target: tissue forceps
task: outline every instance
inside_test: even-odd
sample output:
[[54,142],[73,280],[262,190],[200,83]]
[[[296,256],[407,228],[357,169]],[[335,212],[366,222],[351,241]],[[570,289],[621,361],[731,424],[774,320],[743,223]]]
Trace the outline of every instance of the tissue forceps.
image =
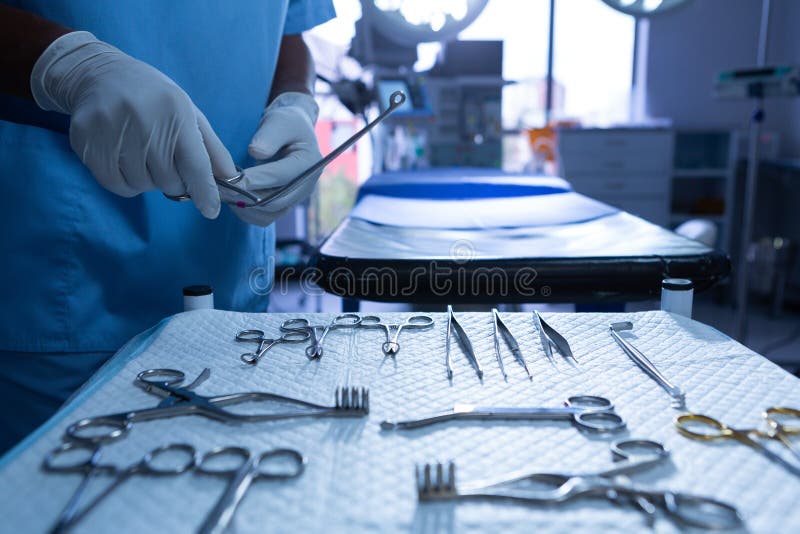
[[543,348],[546,356],[552,363],[553,357],[553,348],[565,358],[571,358],[576,364],[578,363],[572,352],[568,341],[558,332],[544,320],[538,312],[534,310],[532,314],[533,321],[538,331]]
[[733,428],[709,416],[696,414],[686,414],[676,417],[674,424],[679,433],[688,438],[699,441],[711,441],[723,439],[733,439],[758,451],[796,476],[800,476],[800,465],[794,465],[760,443],[756,439],[775,439],[781,443],[800,460],[800,454],[790,441],[790,436],[800,435],[800,427],[795,427],[786,426],[778,420],[780,416],[788,416],[800,422],[800,410],[786,407],[770,407],[762,415],[768,427],[766,432],[756,429],[739,429]]
[[[264,197],[260,197],[246,189],[237,186],[236,184],[244,178],[245,172],[237,166],[238,175],[226,179],[214,178],[218,186],[232,191],[250,201],[250,203],[240,200],[235,202],[235,207],[244,208],[257,207],[269,203],[278,197],[289,193],[301,185],[304,179],[325,167],[354,144],[363,136],[386,118],[405,102],[407,96],[401,91],[395,91],[390,95],[387,108],[372,121],[345,141],[326,156],[322,158],[282,187]],[[191,198],[189,194],[171,195],[164,194],[168,199],[176,201],[184,201]]]
[[382,350],[385,355],[396,355],[400,350],[400,346],[398,340],[400,333],[403,329],[424,329],[433,326],[434,320],[431,316],[425,315],[414,315],[407,318],[401,323],[387,323],[382,321],[380,317],[376,316],[362,316],[359,326],[366,328],[378,328],[383,329],[387,340],[382,344]]
[[447,309],[448,317],[446,336],[446,368],[448,379],[452,379],[453,373],[451,351],[451,335],[454,331],[457,341],[466,355],[468,359],[474,368],[479,379],[483,379],[483,371],[475,353],[472,345],[465,331],[454,315],[452,307],[450,304]]
[[507,326],[502,320],[497,310],[493,308],[494,346],[496,355],[501,371],[507,380],[507,375],[504,368],[500,351],[499,337],[502,336],[515,358],[524,368],[530,380],[534,379],[521,352],[519,345],[511,332]]
[[[307,347],[305,353],[309,359],[318,359],[322,357],[323,353],[323,343],[325,338],[331,330],[346,328],[355,328],[361,323],[361,319],[357,314],[351,313],[347,313],[336,316],[326,325],[312,325],[308,319],[304,318],[295,318],[284,321],[280,326],[280,330],[284,332],[307,332],[313,340],[313,344]],[[317,333],[321,328],[321,334]]]
[[662,387],[673,399],[672,407],[678,409],[683,409],[685,406],[685,393],[677,386],[671,383],[655,366],[644,354],[617,333],[621,331],[631,330],[634,327],[631,321],[613,323],[608,327],[612,336],[630,359],[652,379]]
[[[238,507],[252,483],[257,480],[286,480],[298,477],[304,472],[307,461],[300,452],[292,449],[277,449],[267,451],[256,457],[249,449],[242,447],[220,447],[204,455],[196,470],[203,474],[229,478],[226,490],[204,520],[198,531],[201,534],[223,533],[229,525]],[[230,467],[224,463],[225,457],[232,458],[239,464]]]
[[[66,442],[49,452],[43,463],[43,469],[48,472],[61,473],[83,473],[83,479],[73,494],[51,530],[52,533],[66,532],[76,524],[124,482],[134,475],[158,476],[179,475],[193,468],[197,462],[196,450],[190,444],[178,443],[158,447],[148,452],[137,462],[127,467],[100,463],[102,443],[92,443]],[[92,479],[102,474],[113,476],[113,481],[90,502],[79,509],[79,504]],[[83,453],[75,458],[76,451]]]
[[568,419],[580,429],[592,432],[611,432],[623,430],[627,424],[614,410],[613,404],[606,398],[594,396],[574,396],[566,400],[563,407],[506,407],[478,406],[467,404],[457,404],[451,409],[414,420],[398,421],[383,421],[380,428],[387,430],[419,428],[453,420],[477,420],[481,421],[502,420],[551,420]]
[[[741,527],[743,521],[736,508],[731,505],[711,498],[666,490],[650,490],[635,486],[618,477],[625,473],[630,473],[651,468],[667,460],[670,454],[661,443],[648,440],[624,440],[611,444],[612,454],[616,461],[613,467],[600,472],[587,474],[514,472],[499,480],[484,482],[477,482],[456,487],[455,465],[451,462],[445,467],[442,463],[414,467],[419,501],[464,500],[486,500],[507,501],[540,505],[555,505],[566,502],[578,497],[604,497],[616,502],[622,497],[634,500],[649,509],[656,504],[667,513],[668,517],[680,525],[700,528],[720,530]],[[631,452],[640,449],[641,453]]]
[[266,338],[265,332],[257,329],[241,330],[235,337],[235,340],[239,342],[253,342],[258,343],[258,347],[256,351],[248,353],[243,353],[240,357],[243,362],[250,364],[257,364],[260,359],[276,344],[292,343],[299,343],[307,341],[311,338],[311,333],[307,331],[290,331],[275,339]]
[[[263,392],[250,392],[211,396],[199,395],[191,390],[210,376],[210,370],[206,368],[193,383],[184,387],[180,386],[186,376],[182,371],[170,369],[149,369],[138,374],[134,384],[148,392],[164,398],[156,407],[139,409],[113,414],[84,418],[70,425],[65,432],[66,439],[73,441],[99,443],[117,440],[128,434],[134,422],[188,415],[200,415],[223,422],[232,423],[271,421],[305,417],[361,417],[369,413],[369,391],[365,388],[336,388],[334,406],[320,405],[280,395]],[[234,412],[224,407],[242,404],[255,404],[257,403],[273,409],[259,414]]]

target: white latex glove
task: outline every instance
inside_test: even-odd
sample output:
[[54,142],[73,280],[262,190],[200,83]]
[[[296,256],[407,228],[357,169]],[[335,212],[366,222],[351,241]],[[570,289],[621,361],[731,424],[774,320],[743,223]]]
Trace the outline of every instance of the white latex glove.
[[[237,185],[262,197],[272,194],[286,187],[290,181],[317,162],[321,157],[314,129],[318,114],[318,107],[313,97],[305,93],[287,92],[276,97],[264,111],[258,128],[249,145],[249,155],[257,160],[279,159],[245,169],[245,176]],[[266,226],[295,205],[310,196],[322,169],[286,190],[271,202],[259,207],[244,208],[232,207],[237,216],[244,221],[255,225]],[[228,202],[242,200],[240,196],[221,187],[221,196]]]
[[89,32],[72,32],[54,41],[36,62],[31,77],[31,91],[40,108],[71,114],[69,135],[71,147],[103,187],[121,196],[130,197],[156,188],[169,195],[189,193],[196,206],[205,217],[216,218],[220,208],[219,192],[213,176],[230,177],[237,173],[229,153],[213,131],[206,118],[194,105],[188,95],[169,78],[156,69],[97,39]]

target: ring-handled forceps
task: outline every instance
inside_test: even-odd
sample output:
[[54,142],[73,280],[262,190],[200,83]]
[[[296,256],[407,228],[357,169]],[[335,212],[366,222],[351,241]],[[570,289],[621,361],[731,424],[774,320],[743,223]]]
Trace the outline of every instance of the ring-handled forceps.
[[571,350],[569,343],[563,336],[544,320],[537,311],[532,311],[532,318],[539,334],[541,343],[546,356],[552,363],[553,359],[553,350],[557,351],[565,358],[572,359],[575,364],[578,363]]
[[773,439],[780,442],[793,453],[796,458],[800,459],[800,453],[791,442],[790,437],[800,435],[800,427],[785,425],[785,419],[790,418],[800,425],[800,410],[786,407],[770,407],[762,415],[767,426],[766,432],[759,429],[739,429],[733,428],[709,416],[696,414],[686,414],[676,417],[675,426],[679,433],[688,438],[699,441],[709,441],[731,439],[735,440],[756,450],[772,461],[780,465],[795,476],[800,476],[800,464],[794,464],[788,461],[759,442],[759,439]]
[[[193,383],[185,387],[180,386],[186,376],[182,371],[170,369],[151,369],[139,373],[134,383],[149,393],[163,397],[157,407],[136,409],[119,413],[84,418],[70,425],[65,432],[66,440],[99,443],[117,440],[128,434],[134,422],[188,415],[200,415],[226,423],[260,422],[309,417],[362,417],[369,413],[369,391],[364,388],[336,388],[334,406],[320,405],[276,394],[263,392],[249,392],[210,396],[199,395],[191,390],[211,374],[206,368]],[[230,407],[242,404],[248,407],[241,411],[232,411]],[[262,413],[253,413],[252,408],[264,409]]]
[[[193,468],[197,461],[196,451],[191,445],[179,443],[158,447],[145,454],[141,459],[127,467],[100,463],[102,443],[92,443],[66,442],[49,452],[45,458],[42,466],[45,471],[55,473],[80,473],[84,476],[50,532],[54,533],[65,532],[74,526],[123,483],[134,475],[157,476],[179,475]],[[87,504],[80,508],[81,500],[91,481],[100,475],[113,476],[113,481]]]
[[454,315],[452,306],[448,305],[447,311],[448,315],[448,319],[446,333],[446,368],[448,379],[452,379],[453,375],[451,348],[451,338],[454,333],[458,343],[474,368],[479,379],[483,379],[483,371],[472,345],[465,331]]
[[312,345],[307,347],[305,353],[309,359],[320,359],[323,355],[323,342],[330,331],[345,328],[353,328],[358,327],[361,322],[361,318],[357,314],[351,313],[345,313],[334,317],[328,324],[316,325],[312,325],[308,318],[295,318],[284,321],[280,326],[280,330],[287,333],[294,332],[307,332],[313,341]]
[[199,534],[221,534],[226,531],[239,505],[244,498],[251,484],[257,480],[267,480],[282,481],[299,477],[305,470],[306,460],[300,452],[292,449],[278,449],[267,451],[259,455],[254,455],[249,449],[241,447],[222,447],[205,454],[196,469],[201,474],[224,477],[228,479],[226,490],[204,520],[198,531]]
[[530,380],[534,379],[521,352],[519,345],[508,327],[502,320],[497,310],[492,308],[493,320],[493,335],[495,352],[500,369],[507,380],[507,375],[505,371],[500,350],[500,345],[499,338],[502,337],[516,359],[525,370]]
[[389,323],[382,321],[380,317],[376,316],[362,316],[358,327],[383,329],[386,340],[382,345],[382,350],[385,355],[390,356],[394,356],[400,351],[399,336],[403,329],[424,329],[429,328],[434,325],[434,320],[431,316],[425,315],[414,315],[407,318],[401,323]]
[[278,344],[293,343],[301,343],[307,341],[311,338],[311,333],[307,331],[290,331],[277,338],[267,338],[264,331],[256,329],[241,330],[235,337],[236,342],[253,342],[258,344],[258,348],[254,352],[244,353],[240,357],[243,362],[254,365],[274,346]]
[[[661,443],[647,440],[626,440],[612,444],[612,452],[619,460],[609,469],[595,473],[583,474],[559,473],[535,473],[513,472],[499,480],[477,482],[456,486],[456,469],[454,463],[416,466],[415,475],[419,501],[464,500],[485,500],[506,501],[537,505],[557,505],[579,497],[598,497],[618,502],[621,496],[646,506],[653,505],[663,509],[669,518],[681,526],[719,530],[740,528],[743,521],[736,508],[729,504],[707,497],[666,490],[652,490],[633,485],[617,478],[621,475],[651,468],[667,460],[670,455]],[[632,455],[631,448],[642,451]]]
[[626,423],[614,410],[613,404],[607,398],[592,396],[574,396],[565,401],[563,407],[511,407],[477,406],[469,404],[456,404],[452,409],[430,415],[419,419],[400,421],[383,421],[380,426],[385,430],[395,430],[414,429],[454,420],[500,421],[517,420],[558,420],[565,419],[571,421],[577,428],[591,432],[612,432],[624,430]]
[[[407,96],[401,91],[395,91],[390,95],[387,108],[372,121],[345,141],[334,150],[288,182],[288,184],[261,198],[254,193],[236,185],[245,176],[245,172],[237,166],[237,175],[229,178],[223,178],[213,177],[218,186],[232,191],[246,199],[234,202],[236,206],[240,208],[258,207],[290,193],[300,186],[306,178],[312,175],[325,167],[354,144],[364,135],[385,119],[405,102]],[[175,201],[184,201],[191,198],[189,194],[175,195],[163,194],[169,199]],[[270,161],[275,161],[276,157]]]
[[662,387],[673,399],[672,407],[678,409],[685,409],[685,394],[680,388],[669,381],[643,353],[626,340],[621,337],[618,332],[630,330],[634,327],[631,321],[612,323],[609,327],[611,335],[630,359],[652,379]]

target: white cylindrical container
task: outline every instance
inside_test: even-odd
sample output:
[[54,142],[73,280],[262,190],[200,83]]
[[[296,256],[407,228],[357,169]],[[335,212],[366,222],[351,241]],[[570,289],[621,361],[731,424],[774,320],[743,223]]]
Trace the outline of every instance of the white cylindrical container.
[[692,280],[675,278],[662,279],[661,304],[661,310],[682,315],[691,319],[692,314],[693,298],[693,285]]
[[200,309],[214,309],[214,298],[212,286],[202,285],[194,285],[192,286],[187,286],[183,288],[183,293],[184,311],[190,311]]

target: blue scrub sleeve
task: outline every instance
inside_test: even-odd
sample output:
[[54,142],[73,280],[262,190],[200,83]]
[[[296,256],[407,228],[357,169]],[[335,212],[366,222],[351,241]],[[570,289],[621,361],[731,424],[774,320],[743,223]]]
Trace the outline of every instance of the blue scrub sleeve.
[[332,0],[290,0],[284,30],[284,34],[292,35],[301,33],[336,17],[336,15]]

